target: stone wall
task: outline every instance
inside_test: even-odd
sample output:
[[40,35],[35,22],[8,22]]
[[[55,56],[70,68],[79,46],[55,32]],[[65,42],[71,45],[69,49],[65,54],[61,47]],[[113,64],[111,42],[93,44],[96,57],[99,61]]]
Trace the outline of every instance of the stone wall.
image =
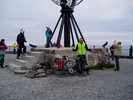
[[90,50],[93,52],[87,54],[88,58],[87,56],[87,61],[89,65],[93,65],[102,64],[109,64],[110,62],[110,55],[107,48],[96,48],[98,49],[94,49]]
[[[87,64],[90,65],[102,64],[106,64],[110,63],[110,60],[108,50],[107,48],[98,48],[94,49],[91,49],[91,52],[87,52],[86,58],[87,60]],[[40,49],[35,49],[31,51],[41,51],[42,53],[40,56],[38,61],[47,60],[44,58],[47,58],[48,60],[49,56],[53,56],[57,57],[58,56],[62,57],[63,56],[67,56],[75,58],[76,56],[76,52],[73,51],[72,48],[44,48]],[[46,56],[48,57],[43,57]]]

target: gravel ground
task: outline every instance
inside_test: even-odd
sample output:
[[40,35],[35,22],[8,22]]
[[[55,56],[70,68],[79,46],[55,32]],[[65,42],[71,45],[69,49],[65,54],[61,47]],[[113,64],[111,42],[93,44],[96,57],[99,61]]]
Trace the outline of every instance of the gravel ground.
[[[0,69],[0,100],[133,100],[133,73],[133,61],[131,60],[120,60],[121,69],[119,72],[115,72],[112,70],[103,70],[91,71],[90,75],[86,76],[63,76],[61,77],[53,75],[49,76],[45,78],[33,79],[29,79],[25,77],[18,75],[16,75],[5,68],[6,69]],[[13,61],[16,57],[12,55],[7,55],[7,62]]]

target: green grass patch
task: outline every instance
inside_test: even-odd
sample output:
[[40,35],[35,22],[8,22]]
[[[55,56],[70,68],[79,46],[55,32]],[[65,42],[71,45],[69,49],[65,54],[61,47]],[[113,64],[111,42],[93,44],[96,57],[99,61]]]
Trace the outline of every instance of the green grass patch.
[[114,68],[116,66],[113,64],[98,64],[96,65],[90,66],[90,70],[91,69],[99,70],[106,69]]

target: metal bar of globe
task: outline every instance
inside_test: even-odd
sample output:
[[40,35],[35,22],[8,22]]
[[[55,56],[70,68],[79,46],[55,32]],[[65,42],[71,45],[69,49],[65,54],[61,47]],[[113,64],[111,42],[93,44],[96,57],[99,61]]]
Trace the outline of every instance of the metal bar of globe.
[[79,43],[79,38],[75,25],[73,20],[71,16],[71,21],[73,28],[74,29],[77,40]]
[[76,2],[75,5],[75,6],[80,4],[83,0],[76,0],[80,2]]
[[59,33],[57,40],[57,44],[56,42],[58,48],[59,46],[60,48],[60,43],[62,34],[64,22],[64,15],[63,15],[60,28]]
[[74,48],[75,45],[73,32],[72,27],[72,23],[70,21],[70,29],[72,41],[72,45]]
[[[71,14],[73,19],[74,19],[74,21],[79,32],[86,45],[88,44],[86,42],[83,36],[79,27],[73,15],[74,14]],[[88,47],[89,46],[87,46],[87,47]]]
[[57,28],[60,21],[62,17],[62,13],[59,18],[55,27],[53,31],[53,33],[51,37],[50,41],[52,44],[51,39],[52,39]]
[[64,22],[64,47],[70,47],[70,18],[69,13],[71,12],[67,11],[65,12],[64,13],[65,17]]

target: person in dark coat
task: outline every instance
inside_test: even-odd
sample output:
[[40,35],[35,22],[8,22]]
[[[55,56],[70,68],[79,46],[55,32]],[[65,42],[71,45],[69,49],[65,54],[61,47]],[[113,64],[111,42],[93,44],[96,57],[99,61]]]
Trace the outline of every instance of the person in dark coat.
[[113,44],[110,48],[110,51],[112,60],[114,60],[114,50],[115,48]]
[[17,55],[17,59],[19,59],[21,54],[25,54],[26,52],[26,47],[24,43],[26,42],[25,36],[24,35],[24,31],[21,29],[20,33],[17,35],[17,41],[16,39],[18,46]]
[[132,57],[133,55],[133,46],[131,45],[129,49],[129,57]]

